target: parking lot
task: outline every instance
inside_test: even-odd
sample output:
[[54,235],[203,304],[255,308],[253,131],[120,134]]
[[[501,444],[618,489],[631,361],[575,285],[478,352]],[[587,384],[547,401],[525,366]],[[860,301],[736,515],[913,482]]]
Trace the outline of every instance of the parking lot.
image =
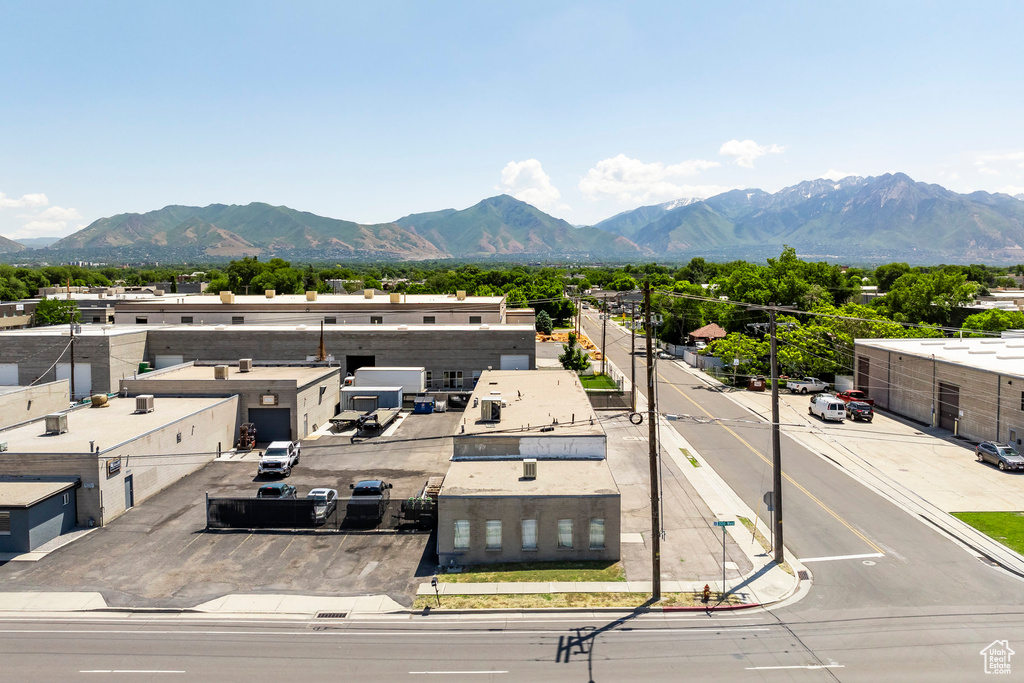
[[[205,531],[205,496],[252,497],[261,484],[278,479],[257,477],[254,456],[239,459],[214,462],[173,485],[103,527],[35,562],[10,562],[0,567],[0,582],[6,590],[96,590],[113,606],[189,607],[229,593],[298,593],[312,595],[387,594],[403,604],[410,604],[417,585],[436,570],[433,534],[378,532],[374,533]],[[428,477],[445,474],[452,449],[450,436],[461,412],[408,416],[392,436],[352,444],[348,436],[324,436],[302,443],[301,462],[286,481],[297,487],[299,497],[316,487],[336,488],[345,497],[350,484],[365,478],[381,478],[393,483],[392,500],[400,500],[419,493]]]

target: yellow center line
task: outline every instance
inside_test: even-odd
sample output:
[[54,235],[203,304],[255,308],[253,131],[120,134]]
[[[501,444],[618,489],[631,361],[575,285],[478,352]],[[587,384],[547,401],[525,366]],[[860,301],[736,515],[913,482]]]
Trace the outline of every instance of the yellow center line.
[[[817,504],[830,515],[878,553],[884,555],[883,550],[845,520],[837,513],[812,494],[784,471],[782,476],[790,483]],[[717,424],[729,433],[758,457],[771,466],[771,461],[728,426],[716,420]],[[716,419],[700,405],[675,385],[659,374],[659,378],[678,392],[686,399],[709,418]]]

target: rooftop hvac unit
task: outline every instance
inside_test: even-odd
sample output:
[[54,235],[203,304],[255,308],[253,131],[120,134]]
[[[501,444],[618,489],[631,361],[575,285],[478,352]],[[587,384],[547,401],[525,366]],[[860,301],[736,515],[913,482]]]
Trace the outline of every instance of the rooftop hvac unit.
[[252,372],[253,362],[251,358],[244,358],[239,360],[239,372],[245,373]]
[[45,420],[45,426],[46,434],[60,434],[68,432],[67,415],[63,413],[46,415]]
[[367,299],[373,299],[374,295],[374,290],[372,289],[364,289],[364,298]]
[[317,300],[317,291],[313,290],[305,291],[306,300],[311,302]]
[[537,460],[534,458],[523,459],[523,479],[536,479],[537,475]]
[[481,421],[488,422],[498,422],[501,420],[502,402],[500,396],[488,396],[480,399],[481,415]]
[[155,409],[154,395],[138,395],[136,398],[136,404],[135,413],[146,413],[153,412]]
[[221,291],[219,294],[221,303],[228,304],[234,304],[234,293],[230,291]]
[[214,368],[214,379],[219,380],[228,380],[228,365],[215,365]]
[[457,300],[462,301],[466,299],[466,290],[457,290],[456,296]]
[[275,298],[276,292],[274,289],[269,289],[265,290],[265,296],[267,299],[271,299]]
[[8,451],[8,443],[6,442],[0,442],[0,452],[4,452]]
[[401,294],[397,292],[391,292],[390,295],[390,303],[395,304],[400,303],[401,298]]

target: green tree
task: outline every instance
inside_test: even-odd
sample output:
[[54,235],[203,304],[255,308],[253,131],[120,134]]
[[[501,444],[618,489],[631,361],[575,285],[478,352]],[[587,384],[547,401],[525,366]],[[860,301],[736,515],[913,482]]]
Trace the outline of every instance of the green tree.
[[986,311],[968,316],[965,320],[962,329],[966,332],[970,332],[969,336],[989,336],[976,333],[980,331],[995,332],[1001,332],[1008,329],[1024,329],[1024,312],[1018,311],[1007,311],[995,309]]
[[579,374],[585,372],[591,365],[589,355],[586,350],[581,347],[577,346],[577,335],[573,332],[568,333],[568,343],[563,345],[563,353],[559,355],[558,359],[564,369],[571,370]]
[[550,316],[547,312],[542,310],[536,316],[535,326],[537,331],[542,334],[549,335],[553,332],[553,322]]
[[45,298],[37,304],[35,311],[35,325],[46,325],[67,324],[71,322],[77,322],[80,318],[80,312],[76,302],[64,299],[52,298]]

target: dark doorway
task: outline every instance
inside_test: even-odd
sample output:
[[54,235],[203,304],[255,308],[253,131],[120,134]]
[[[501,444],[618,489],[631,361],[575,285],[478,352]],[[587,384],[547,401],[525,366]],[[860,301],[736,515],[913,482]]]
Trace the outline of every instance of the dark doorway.
[[279,440],[291,441],[291,417],[289,408],[248,408],[248,421],[254,424],[256,428],[256,437],[258,442],[269,442]]
[[939,400],[938,404],[939,414],[939,427],[945,429],[952,431],[956,430],[956,424],[959,414],[959,387],[952,385],[939,382]]
[[131,509],[134,505],[133,475],[128,475],[124,477],[125,495],[125,509]]
[[857,383],[856,388],[864,392],[870,396],[869,385],[870,387],[870,359],[865,357],[860,357],[858,360]]
[[359,368],[366,367],[371,367],[375,366],[375,356],[371,355],[346,355],[346,373],[349,374],[354,375]]

